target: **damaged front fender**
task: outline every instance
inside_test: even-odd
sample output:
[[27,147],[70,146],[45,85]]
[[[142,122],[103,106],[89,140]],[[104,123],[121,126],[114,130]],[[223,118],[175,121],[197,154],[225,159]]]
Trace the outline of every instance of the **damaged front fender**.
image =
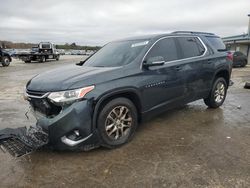
[[0,131],[0,146],[3,152],[7,152],[11,154],[14,157],[20,157],[24,155],[28,154],[48,144],[49,140],[48,138],[48,134],[43,131],[41,127],[37,126],[35,127],[31,127],[27,129],[26,127],[14,128],[16,129],[7,128]]

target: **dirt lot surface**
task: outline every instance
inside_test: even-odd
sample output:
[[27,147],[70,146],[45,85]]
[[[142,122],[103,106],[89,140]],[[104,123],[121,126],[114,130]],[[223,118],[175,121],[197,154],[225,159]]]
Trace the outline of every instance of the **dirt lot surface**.
[[[141,124],[133,140],[128,144],[118,149],[110,150],[101,148],[86,152],[56,152],[48,150],[39,151],[21,158],[15,159],[6,154],[0,152],[0,187],[108,187],[214,187],[250,187],[250,90],[243,89],[244,81],[250,81],[250,65],[246,68],[238,68],[233,70],[232,80],[236,83],[229,89],[227,98],[223,106],[218,109],[207,109],[202,100],[187,105],[181,108],[169,111],[157,117],[146,123]],[[28,109],[28,103],[22,99],[23,90],[27,81],[34,76],[49,69],[79,62],[84,57],[78,56],[63,56],[60,61],[53,61],[45,63],[32,63],[26,64],[20,61],[14,60],[9,67],[0,67],[0,128],[27,126],[35,123],[34,117],[27,120],[24,114]]]

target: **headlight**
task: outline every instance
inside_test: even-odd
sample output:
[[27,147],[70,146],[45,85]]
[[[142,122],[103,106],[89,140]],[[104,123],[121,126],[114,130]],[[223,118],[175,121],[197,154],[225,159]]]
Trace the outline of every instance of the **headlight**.
[[79,89],[63,91],[57,92],[53,92],[49,94],[48,98],[52,101],[56,103],[69,103],[82,98],[88,93],[94,89],[96,87],[94,86],[90,86],[82,88]]

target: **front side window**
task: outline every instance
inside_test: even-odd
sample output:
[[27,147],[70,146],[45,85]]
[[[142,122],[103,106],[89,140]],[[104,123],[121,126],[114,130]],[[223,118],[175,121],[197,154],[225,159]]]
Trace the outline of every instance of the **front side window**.
[[97,52],[84,63],[84,66],[99,67],[114,67],[123,66],[130,63],[135,60],[145,47],[148,45],[149,41],[147,40],[131,40],[127,41],[122,41],[112,42],[106,45]]
[[202,44],[197,37],[178,37],[177,40],[179,45],[182,52],[181,58],[183,59],[188,58],[200,56],[204,54],[205,50],[204,46]]
[[176,47],[176,44],[174,38],[166,38],[157,42],[152,48],[147,55],[146,60],[152,58],[159,57],[163,57],[163,58],[165,62],[169,61],[173,61],[178,59],[178,55]]

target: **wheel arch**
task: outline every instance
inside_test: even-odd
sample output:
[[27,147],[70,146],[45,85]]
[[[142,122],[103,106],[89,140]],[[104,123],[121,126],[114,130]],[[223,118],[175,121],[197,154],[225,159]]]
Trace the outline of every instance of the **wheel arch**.
[[135,106],[137,110],[138,118],[139,123],[141,120],[141,108],[142,108],[141,104],[140,95],[138,91],[136,89],[132,88],[125,88],[123,89],[116,90],[114,91],[108,92],[97,99],[94,106],[93,119],[93,127],[96,128],[97,124],[97,119],[101,109],[110,101],[116,98],[123,97],[129,99]]
[[222,77],[226,80],[227,86],[228,88],[230,80],[230,75],[229,71],[225,69],[220,69],[222,70],[218,70],[215,75],[213,81],[214,82],[216,78],[221,77]]
[[12,59],[10,55],[8,54],[4,54],[2,58],[7,57],[8,58],[11,63],[12,61]]

